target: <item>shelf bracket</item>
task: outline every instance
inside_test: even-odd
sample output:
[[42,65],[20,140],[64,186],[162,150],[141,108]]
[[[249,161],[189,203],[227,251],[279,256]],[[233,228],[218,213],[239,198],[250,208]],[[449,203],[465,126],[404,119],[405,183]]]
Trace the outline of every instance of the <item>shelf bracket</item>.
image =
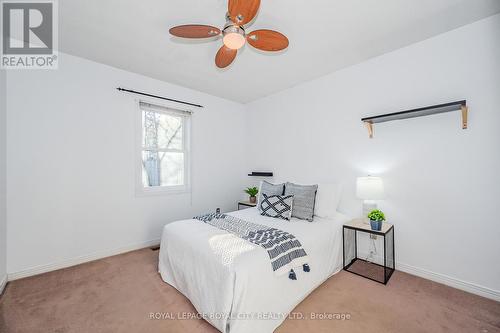
[[367,128],[370,140],[372,137],[373,139],[373,124],[370,122],[365,122],[365,124]]
[[468,123],[468,118],[467,120],[468,114],[468,107],[466,105],[462,105],[461,107],[462,119],[462,129],[467,129]]

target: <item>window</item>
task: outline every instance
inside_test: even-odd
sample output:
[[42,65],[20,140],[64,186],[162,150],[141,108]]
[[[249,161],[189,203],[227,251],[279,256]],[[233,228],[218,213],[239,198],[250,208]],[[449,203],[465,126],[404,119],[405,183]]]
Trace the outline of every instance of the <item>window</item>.
[[151,192],[156,193],[175,191],[189,191],[189,152],[190,112],[171,109],[166,107],[149,104],[144,102],[140,102],[141,120],[140,166],[141,170],[140,175],[140,187],[143,193]]

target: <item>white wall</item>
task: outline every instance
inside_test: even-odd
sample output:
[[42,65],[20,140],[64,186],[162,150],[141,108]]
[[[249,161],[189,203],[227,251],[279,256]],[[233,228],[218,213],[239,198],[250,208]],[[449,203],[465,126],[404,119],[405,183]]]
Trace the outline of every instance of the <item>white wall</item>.
[[[455,283],[463,281],[468,289],[477,284],[479,291],[500,293],[499,241],[500,227],[495,214],[500,193],[500,133],[497,126],[500,121],[500,14],[490,18],[304,84],[245,106],[61,53],[59,71],[10,71],[7,82],[7,156],[1,151],[1,161],[7,160],[7,224],[9,235],[7,242],[7,270],[13,278],[156,242],[165,223],[220,207],[232,211],[249,179],[245,175],[250,170],[272,170],[278,178],[305,182],[342,181],[345,188],[340,210],[356,217],[361,211],[361,203],[354,195],[355,177],[366,174],[381,175],[385,181],[388,198],[379,204],[396,228],[396,249],[399,268]],[[135,97],[115,91],[118,85],[204,104],[205,108],[194,112],[193,124],[192,195],[135,197]],[[470,106],[469,129],[462,131],[459,112],[375,125],[375,139],[369,140],[360,117],[466,98]],[[252,142],[247,151],[243,149],[247,134],[251,134]],[[0,235],[5,236],[5,223],[0,223]],[[0,274],[5,261],[0,254]],[[0,253],[4,252],[0,236]]]
[[[248,170],[245,165],[242,147],[245,138],[244,109],[242,105],[72,56],[61,54],[58,71],[10,71],[7,82],[8,104],[7,156],[8,196],[8,272],[15,278],[30,274],[37,268],[42,271],[123,250],[158,242],[163,224],[220,208],[224,210],[234,210],[244,187]],[[135,138],[137,105],[136,96],[115,91],[118,86],[129,88],[202,104],[204,109],[196,109],[192,121],[192,196],[187,194],[147,197],[135,197]],[[162,100],[149,100],[158,103]]]
[[4,70],[0,70],[0,293],[1,293],[6,280],[6,261],[7,257],[6,252],[7,243],[6,236],[6,73]]
[[[369,174],[383,176],[388,198],[379,204],[396,228],[396,250],[400,268],[445,281],[449,278],[457,287],[463,280],[469,289],[480,286],[477,291],[491,292],[500,297],[500,268],[498,264],[500,229],[497,215],[500,196],[500,53],[500,14],[492,17],[287,90],[248,105],[249,132],[253,138],[248,161],[252,169],[273,170],[279,179],[294,179],[305,182],[342,181],[346,187],[339,209],[353,216],[360,216],[362,203],[355,198],[355,177]],[[468,130],[462,130],[460,112],[439,115],[375,125],[375,137],[371,141],[359,118],[452,101],[467,99],[470,109]]]

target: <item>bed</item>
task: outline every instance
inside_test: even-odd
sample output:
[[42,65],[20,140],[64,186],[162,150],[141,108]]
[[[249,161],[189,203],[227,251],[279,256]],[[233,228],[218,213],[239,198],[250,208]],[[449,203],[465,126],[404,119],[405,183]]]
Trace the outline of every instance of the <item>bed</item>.
[[289,221],[261,216],[256,207],[233,212],[226,214],[248,221],[287,231],[297,237],[308,254],[309,259],[310,273],[296,269],[297,280],[290,280],[287,275],[276,276],[271,269],[267,252],[262,248],[227,232],[195,219],[177,221],[166,225],[163,230],[159,258],[159,271],[163,280],[177,289],[189,299],[202,317],[223,333],[272,332],[286,319],[288,315],[301,301],[330,276],[338,272],[342,266],[342,242],[341,227],[349,218],[339,213],[328,219],[315,217],[313,223],[293,218]]

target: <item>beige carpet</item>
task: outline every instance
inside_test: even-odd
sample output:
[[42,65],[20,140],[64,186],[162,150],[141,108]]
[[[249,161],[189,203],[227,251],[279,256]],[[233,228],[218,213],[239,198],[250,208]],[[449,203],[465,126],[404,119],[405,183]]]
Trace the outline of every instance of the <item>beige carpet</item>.
[[[200,319],[150,319],[150,313],[163,312],[176,317],[179,312],[195,313],[194,309],[190,302],[172,287],[162,281],[157,272],[157,252],[145,249],[9,283],[0,300],[0,332],[62,332],[217,332],[212,326]],[[327,280],[293,311],[303,315],[305,320],[287,319],[275,332],[293,332],[476,332],[483,333],[500,332],[500,303],[476,296],[400,272],[395,272],[387,286],[382,285],[346,272],[341,272]],[[351,319],[310,319],[310,313],[348,314]]]

